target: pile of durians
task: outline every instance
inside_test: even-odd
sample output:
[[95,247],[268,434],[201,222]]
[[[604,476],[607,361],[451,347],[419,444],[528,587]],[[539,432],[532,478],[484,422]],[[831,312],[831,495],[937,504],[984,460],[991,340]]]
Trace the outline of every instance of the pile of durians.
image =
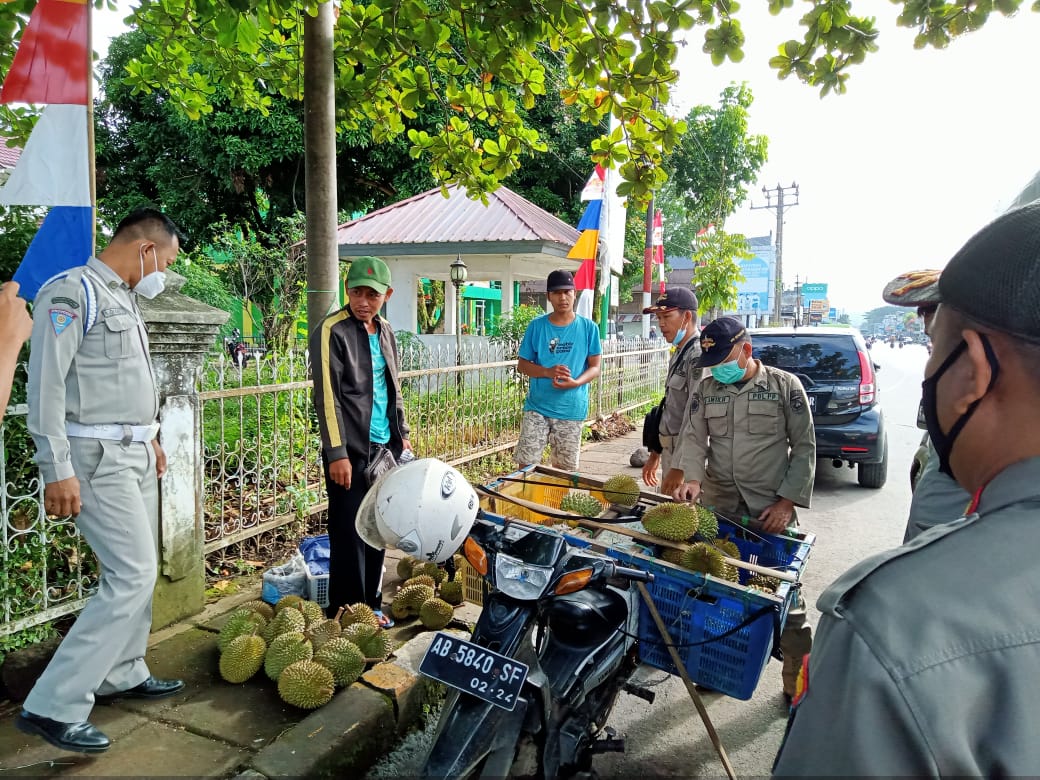
[[266,676],[277,683],[279,696],[289,704],[305,709],[316,709],[331,700],[336,688],[348,686],[358,679],[368,664],[385,660],[394,649],[392,641],[380,626],[378,618],[371,608],[364,604],[355,604],[341,609],[335,618],[327,618],[324,609],[315,602],[291,595],[282,598],[273,606],[259,599],[245,603],[230,616],[218,635],[217,646],[220,653],[219,670],[223,679],[231,683],[244,683],[263,669]]

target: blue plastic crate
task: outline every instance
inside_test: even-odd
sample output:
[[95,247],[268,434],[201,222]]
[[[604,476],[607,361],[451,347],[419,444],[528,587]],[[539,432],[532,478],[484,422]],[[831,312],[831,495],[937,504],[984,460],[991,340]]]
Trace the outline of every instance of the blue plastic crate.
[[[661,561],[644,559],[618,548],[609,548],[607,554],[630,566],[652,572],[656,578],[646,586],[692,681],[739,699],[750,699],[772,651],[775,631],[781,630],[795,595],[795,589],[783,581],[774,596],[730,583],[721,582]],[[720,521],[720,537],[730,534],[740,550],[743,561],[799,573],[809,554],[811,542],[764,534],[762,539],[744,538],[736,527]],[[640,658],[644,663],[675,674],[677,670],[645,603],[641,603],[639,636]],[[729,635],[713,641],[764,608],[766,612],[759,618]],[[741,582],[751,574],[740,569]]]

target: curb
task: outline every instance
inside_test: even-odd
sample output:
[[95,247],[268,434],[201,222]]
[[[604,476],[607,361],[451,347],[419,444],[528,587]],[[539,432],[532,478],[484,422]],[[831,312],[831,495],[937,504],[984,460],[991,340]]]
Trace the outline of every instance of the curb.
[[395,746],[400,737],[421,723],[429,707],[443,695],[443,687],[419,674],[418,666],[436,632],[426,632],[406,642],[395,651],[393,659],[373,666],[353,685],[337,694],[328,704],[314,711],[250,759],[237,778],[328,777],[360,776]]

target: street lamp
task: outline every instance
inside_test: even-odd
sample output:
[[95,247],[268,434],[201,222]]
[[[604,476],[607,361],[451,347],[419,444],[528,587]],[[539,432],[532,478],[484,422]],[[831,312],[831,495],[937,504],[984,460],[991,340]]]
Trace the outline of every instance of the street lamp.
[[[455,289],[456,317],[455,327],[456,333],[456,365],[458,369],[462,363],[461,332],[462,323],[461,302],[461,290],[467,279],[467,267],[459,253],[456,259],[450,266],[450,279]],[[461,388],[462,382],[461,368],[457,372],[457,386]]]

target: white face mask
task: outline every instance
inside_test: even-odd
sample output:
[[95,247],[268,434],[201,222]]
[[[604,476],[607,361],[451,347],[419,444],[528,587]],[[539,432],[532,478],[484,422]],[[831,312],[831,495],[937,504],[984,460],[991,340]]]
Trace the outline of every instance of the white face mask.
[[135,293],[147,299],[153,299],[164,291],[165,285],[165,274],[158,270],[157,259],[157,253],[153,246],[153,258],[155,270],[147,274],[144,271],[144,261],[143,248],[139,249],[139,253],[141,265],[141,273],[142,277],[133,289]]

